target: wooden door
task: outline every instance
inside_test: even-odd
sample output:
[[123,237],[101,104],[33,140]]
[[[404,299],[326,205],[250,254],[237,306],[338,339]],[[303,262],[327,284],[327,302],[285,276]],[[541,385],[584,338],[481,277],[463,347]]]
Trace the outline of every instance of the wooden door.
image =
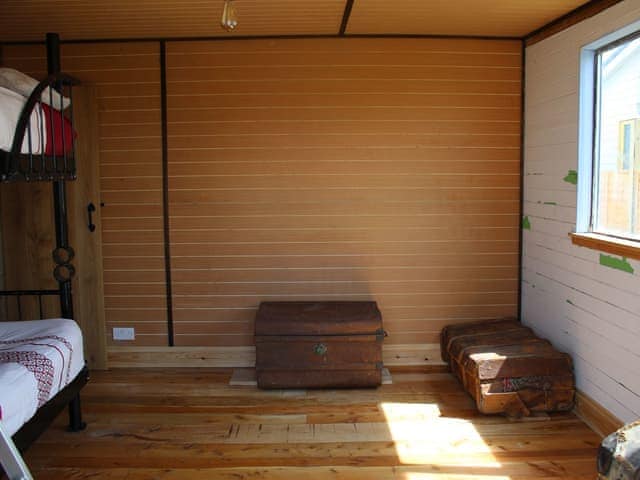
[[[76,274],[72,284],[75,320],[79,323],[84,335],[86,361],[91,369],[106,369],[106,343],[103,276],[102,237],[100,219],[100,181],[97,88],[92,86],[81,86],[74,89],[73,107],[74,121],[78,135],[76,145],[77,181],[67,183],[69,241],[75,252]],[[88,208],[93,205],[91,216],[91,229]]]

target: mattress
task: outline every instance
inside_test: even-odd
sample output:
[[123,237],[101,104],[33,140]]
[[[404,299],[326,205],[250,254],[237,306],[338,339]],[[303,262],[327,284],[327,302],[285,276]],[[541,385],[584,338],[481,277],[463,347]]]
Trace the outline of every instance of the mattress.
[[84,366],[83,344],[81,331],[73,320],[63,319],[48,319],[46,320],[11,322],[0,322],[0,418],[7,433],[12,435],[35,414],[37,409],[48,401],[73,380]]

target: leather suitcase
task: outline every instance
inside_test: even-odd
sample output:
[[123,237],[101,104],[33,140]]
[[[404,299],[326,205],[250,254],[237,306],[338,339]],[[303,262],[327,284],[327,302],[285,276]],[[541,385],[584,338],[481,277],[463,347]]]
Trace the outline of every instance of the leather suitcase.
[[442,361],[449,362],[448,354],[450,341],[456,337],[473,335],[479,333],[486,334],[494,332],[503,332],[514,329],[518,329],[522,326],[520,322],[513,318],[504,318],[500,319],[495,319],[449,325],[443,328],[440,336],[441,352]]
[[478,353],[497,346],[511,345],[518,343],[524,344],[539,341],[530,329],[519,325],[517,329],[509,330],[503,332],[479,333],[472,335],[463,335],[455,337],[449,342],[449,363],[452,371],[466,386],[466,380],[463,374],[462,365],[464,358],[472,352]]
[[460,380],[469,394],[473,397],[480,412],[489,414],[504,413],[510,416],[525,416],[533,412],[565,411],[573,408],[575,389],[572,363],[570,355],[556,351],[548,341],[537,337],[530,329],[513,320],[496,320],[485,323],[475,322],[471,324],[446,327],[442,332],[441,343],[447,352],[442,354],[448,361],[452,371]]
[[485,413],[505,413],[511,416],[527,416],[532,412],[567,411],[572,409],[575,389],[571,358],[567,354],[556,351],[548,342],[540,341],[526,344],[499,346],[476,353],[465,352],[461,370],[466,388],[474,399],[480,412]]
[[375,302],[262,302],[258,310],[255,321],[256,368],[258,386],[265,389],[282,388],[347,388],[380,386],[382,378],[382,344],[384,336],[381,314]]

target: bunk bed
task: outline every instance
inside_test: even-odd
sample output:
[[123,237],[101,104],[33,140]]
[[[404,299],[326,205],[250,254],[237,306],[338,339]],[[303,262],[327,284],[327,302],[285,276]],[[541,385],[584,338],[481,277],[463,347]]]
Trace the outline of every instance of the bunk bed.
[[[73,264],[74,251],[69,244],[67,218],[66,182],[76,178],[72,88],[78,81],[60,71],[59,37],[55,34],[47,34],[47,55],[48,77],[33,86],[28,77],[7,68],[0,72],[0,182],[52,181],[55,234],[55,244],[52,255],[55,266],[53,275],[58,285],[58,289],[0,291],[0,296],[6,300],[6,308],[16,313],[16,321],[0,322],[0,369],[0,381],[9,382],[0,392],[0,462],[10,478],[30,478],[18,453],[25,450],[50,424],[65,407],[69,407],[69,429],[76,432],[85,428],[81,413],[79,392],[89,379],[83,356],[82,334],[74,321],[71,282],[75,272]],[[25,297],[35,297],[39,306],[40,319],[23,320],[21,305]],[[43,319],[43,297],[58,297],[60,318]],[[36,398],[31,401],[28,389],[35,390]]]

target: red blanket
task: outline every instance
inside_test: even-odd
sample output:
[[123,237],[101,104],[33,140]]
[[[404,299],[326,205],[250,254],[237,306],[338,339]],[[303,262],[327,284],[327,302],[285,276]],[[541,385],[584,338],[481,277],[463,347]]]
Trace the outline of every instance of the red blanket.
[[45,154],[49,156],[61,156],[65,154],[70,157],[73,147],[73,142],[77,135],[73,129],[70,120],[60,111],[52,108],[45,104],[41,104],[44,114],[44,118],[47,134]]

